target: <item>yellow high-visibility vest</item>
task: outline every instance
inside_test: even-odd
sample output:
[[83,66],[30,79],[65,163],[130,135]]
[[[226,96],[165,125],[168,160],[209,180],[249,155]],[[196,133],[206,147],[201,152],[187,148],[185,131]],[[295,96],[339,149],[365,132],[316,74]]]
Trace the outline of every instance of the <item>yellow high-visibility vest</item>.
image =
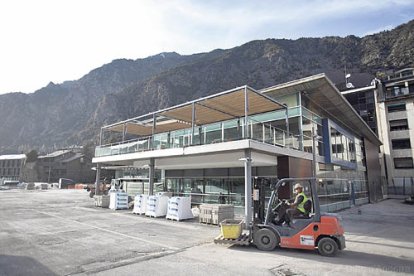
[[302,192],[298,194],[297,197],[302,196],[303,196],[303,198],[302,202],[298,204],[297,209],[301,212],[305,214],[307,213],[307,212],[304,207],[304,205],[308,200],[308,199],[304,192]]

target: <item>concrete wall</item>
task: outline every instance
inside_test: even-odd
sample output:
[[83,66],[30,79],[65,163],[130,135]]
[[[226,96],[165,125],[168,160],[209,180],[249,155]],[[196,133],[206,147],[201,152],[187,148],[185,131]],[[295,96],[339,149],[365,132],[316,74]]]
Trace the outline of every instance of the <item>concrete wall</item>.
[[383,199],[382,185],[381,180],[381,169],[379,157],[379,147],[375,145],[368,140],[364,139],[365,150],[366,162],[367,176],[368,186],[368,190],[370,202],[375,202],[379,200]]
[[[278,161],[277,171],[277,175],[279,179],[285,178],[289,178],[312,177],[312,161],[293,157],[285,156],[278,156],[277,163]],[[291,192],[288,186],[279,188],[279,198],[291,198]]]

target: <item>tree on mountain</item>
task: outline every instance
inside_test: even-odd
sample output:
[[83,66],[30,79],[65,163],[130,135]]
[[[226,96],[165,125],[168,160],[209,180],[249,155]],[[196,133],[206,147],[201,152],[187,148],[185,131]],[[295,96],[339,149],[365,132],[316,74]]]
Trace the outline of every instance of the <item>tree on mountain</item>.
[[31,150],[30,152],[26,153],[26,158],[27,156],[26,162],[35,162],[37,160],[38,156],[38,154],[36,150]]

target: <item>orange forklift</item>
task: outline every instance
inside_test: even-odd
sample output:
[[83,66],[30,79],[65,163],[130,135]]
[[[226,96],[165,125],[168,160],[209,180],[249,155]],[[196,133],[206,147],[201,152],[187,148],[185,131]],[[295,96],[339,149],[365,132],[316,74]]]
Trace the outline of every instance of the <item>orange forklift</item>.
[[[287,178],[278,181],[273,188],[267,206],[266,213],[261,205],[265,203],[264,191],[255,182],[255,188],[259,188],[259,196],[255,191],[254,206],[254,222],[252,228],[252,242],[258,249],[267,251],[273,250],[277,247],[313,250],[317,249],[322,256],[334,256],[338,251],[345,248],[344,230],[341,225],[339,217],[334,214],[321,214],[315,178]],[[281,225],[276,222],[280,220],[280,210],[288,203],[280,198],[290,198],[290,192],[293,186],[298,183],[302,185],[305,193],[311,202],[308,215],[302,215],[293,219],[289,225],[285,224]]]
[[[248,235],[242,233],[239,238],[232,241],[220,239],[214,241],[218,243],[246,245],[253,244],[260,250],[270,251],[278,247],[311,250],[317,249],[320,254],[324,256],[335,256],[338,251],[345,248],[344,230],[341,225],[339,217],[334,214],[321,214],[320,207],[315,178],[286,178],[276,182],[276,184],[271,184],[270,197],[267,201],[265,196],[269,181],[263,181],[264,179],[255,179],[254,183],[253,198],[253,222]],[[282,209],[288,206],[286,199],[291,198],[292,187],[298,183],[303,187],[303,191],[310,201],[309,214],[296,217],[288,224],[279,224]]]

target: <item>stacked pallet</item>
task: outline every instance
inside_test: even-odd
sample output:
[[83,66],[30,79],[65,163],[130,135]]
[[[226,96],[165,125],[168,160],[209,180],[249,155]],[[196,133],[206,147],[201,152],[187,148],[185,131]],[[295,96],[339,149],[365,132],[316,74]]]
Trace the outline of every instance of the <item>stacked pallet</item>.
[[119,191],[115,191],[117,192],[111,192],[110,195],[110,201],[109,208],[114,210],[123,209],[128,209],[128,197],[127,193]]
[[153,195],[148,197],[147,202],[145,215],[147,216],[154,217],[162,217],[166,216],[167,212],[168,206],[169,197],[165,196],[155,195]]
[[166,218],[179,221],[182,220],[194,218],[191,210],[191,197],[173,197],[169,199],[168,204],[168,208]]
[[212,224],[217,225],[224,220],[229,219],[233,219],[234,217],[234,206],[229,204],[202,204],[201,206],[200,204],[200,209],[199,222],[201,223]]
[[108,208],[110,204],[110,196],[106,195],[96,195],[94,196],[95,202],[95,206],[97,207]]
[[133,213],[138,214],[144,214],[146,213],[146,209],[147,205],[148,195],[138,194],[135,197],[134,202],[134,206]]

